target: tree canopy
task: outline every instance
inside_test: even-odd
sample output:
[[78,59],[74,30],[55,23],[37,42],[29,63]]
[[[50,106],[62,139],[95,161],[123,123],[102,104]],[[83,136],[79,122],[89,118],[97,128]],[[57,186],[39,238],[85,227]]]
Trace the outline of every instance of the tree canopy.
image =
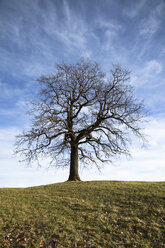
[[130,72],[119,65],[114,65],[108,76],[102,71],[97,63],[87,60],[82,59],[74,64],[68,64],[64,63],[56,65],[56,70],[54,74],[47,76],[43,75],[37,80],[40,86],[39,98],[31,103],[31,109],[28,114],[32,115],[32,127],[28,130],[17,136],[16,151],[22,155],[29,163],[42,157],[50,157],[52,163],[56,166],[70,166],[70,171],[69,180],[80,180],[78,172],[78,162],[79,160],[87,164],[91,162],[97,165],[101,162],[111,162],[113,157],[124,154],[129,154],[129,142],[130,134],[143,138],[141,131],[141,124],[145,116],[143,103],[137,100],[134,95],[134,89],[130,84]]

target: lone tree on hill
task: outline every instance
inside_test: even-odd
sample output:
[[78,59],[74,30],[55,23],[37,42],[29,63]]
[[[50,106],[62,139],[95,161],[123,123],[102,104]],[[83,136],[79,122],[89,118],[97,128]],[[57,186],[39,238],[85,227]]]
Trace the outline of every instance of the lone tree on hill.
[[[61,166],[70,165],[69,181],[76,180],[80,180],[78,169],[78,163],[79,159],[84,163],[92,162],[98,165],[99,160],[100,162],[110,161],[113,156],[124,154],[129,154],[128,146],[129,140],[129,132],[139,137],[143,138],[139,124],[143,121],[144,117],[143,111],[144,107],[142,102],[138,102],[134,95],[134,89],[129,84],[130,72],[122,68],[118,65],[113,66],[109,78],[101,71],[98,64],[87,60],[82,59],[74,64],[57,64],[55,74],[48,76],[42,76],[37,80],[40,85],[39,97],[36,102],[32,102],[31,107],[30,114],[33,118],[31,129],[17,136],[16,147],[16,153],[21,153],[29,163],[33,160],[37,160],[43,157],[47,156],[51,158],[51,163],[57,166]],[[70,153],[70,158],[66,156]]]

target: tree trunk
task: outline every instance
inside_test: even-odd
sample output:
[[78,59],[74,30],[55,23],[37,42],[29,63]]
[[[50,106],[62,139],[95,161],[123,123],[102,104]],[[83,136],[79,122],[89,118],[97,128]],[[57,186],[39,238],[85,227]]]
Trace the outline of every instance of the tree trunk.
[[80,181],[80,179],[78,171],[78,145],[72,145],[71,148],[70,164],[70,174],[69,176],[68,181]]

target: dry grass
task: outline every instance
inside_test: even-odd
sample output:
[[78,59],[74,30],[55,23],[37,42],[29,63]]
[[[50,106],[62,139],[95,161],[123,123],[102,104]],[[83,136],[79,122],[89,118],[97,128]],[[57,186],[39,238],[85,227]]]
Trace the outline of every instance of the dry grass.
[[161,248],[165,247],[165,241],[163,235],[164,210],[165,194],[165,183],[122,182],[109,181],[105,182],[68,182],[57,184],[30,188],[22,189],[0,189],[0,248],[7,248],[11,247],[16,248],[26,247],[28,248],[51,247],[65,247],[100,248],[105,247],[136,248]]

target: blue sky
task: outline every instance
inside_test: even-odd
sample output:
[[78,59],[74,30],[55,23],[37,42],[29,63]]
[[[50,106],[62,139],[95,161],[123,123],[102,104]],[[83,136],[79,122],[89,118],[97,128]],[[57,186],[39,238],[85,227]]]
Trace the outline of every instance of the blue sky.
[[67,180],[68,174],[68,169],[59,170],[55,168],[45,169],[46,163],[44,168],[28,167],[23,163],[18,162],[19,158],[13,157],[13,145],[15,141],[15,136],[30,125],[29,118],[25,113],[27,109],[27,100],[36,97],[37,87],[35,80],[39,75],[53,73],[56,64],[63,61],[71,63],[82,57],[97,61],[106,73],[110,70],[112,63],[119,63],[131,71],[131,83],[135,86],[137,97],[144,99],[146,108],[151,113],[150,120],[145,126],[144,132],[148,135],[148,146],[144,149],[136,141],[131,148],[132,158],[127,161],[124,157],[113,165],[105,166],[100,174],[95,168],[80,169],[80,175],[83,180],[128,180],[161,181],[165,179],[165,63],[165,0],[61,0],[0,0],[0,7],[0,106],[0,187],[20,187],[52,183]]

